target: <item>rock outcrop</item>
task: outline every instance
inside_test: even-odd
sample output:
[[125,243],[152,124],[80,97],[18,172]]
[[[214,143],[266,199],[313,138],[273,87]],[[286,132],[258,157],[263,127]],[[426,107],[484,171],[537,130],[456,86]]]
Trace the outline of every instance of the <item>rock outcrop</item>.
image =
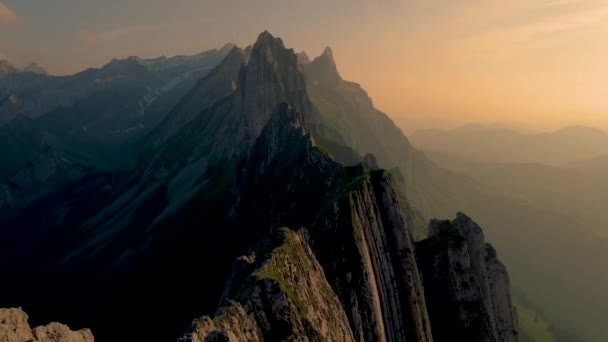
[[308,55],[305,51],[302,51],[296,54],[298,62],[300,65],[310,63],[310,59]]
[[432,341],[431,327],[424,302],[424,293],[415,260],[413,245],[396,195],[390,184],[390,175],[382,170],[376,170],[355,180],[328,210],[317,228],[318,236],[313,240],[313,244],[326,271],[345,307],[349,316],[355,337],[359,341]]
[[454,221],[432,221],[429,227],[429,238],[417,243],[417,257],[425,289],[428,310],[432,325],[435,341],[465,340],[470,341],[518,341],[518,325],[515,310],[511,302],[508,275],[505,268],[496,258],[496,253],[492,246],[485,242],[481,228],[464,214],[459,213]]
[[10,309],[0,309],[0,342],[94,342],[94,337],[89,329],[84,329],[76,331],[72,331],[69,327],[60,323],[53,322],[45,326],[41,326],[31,329],[28,323],[28,315],[19,308],[14,308]]
[[[347,317],[337,297],[325,277],[322,269],[304,239],[288,228],[281,228],[275,240],[267,242],[272,246],[270,251],[263,248],[258,251],[257,257],[263,260],[256,261],[254,257],[242,258],[237,262],[236,269],[255,269],[240,282],[229,282],[234,288],[227,288],[227,294],[223,301],[223,307],[219,309],[214,319],[203,317],[194,321],[192,331],[179,340],[196,342],[210,341],[354,341]],[[238,272],[234,272],[233,277],[239,277]],[[250,264],[244,267],[238,262]]]

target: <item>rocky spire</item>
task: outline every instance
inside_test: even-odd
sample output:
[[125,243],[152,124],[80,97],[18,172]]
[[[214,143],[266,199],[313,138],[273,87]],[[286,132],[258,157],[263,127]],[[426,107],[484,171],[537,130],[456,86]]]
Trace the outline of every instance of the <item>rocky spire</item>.
[[287,49],[280,38],[275,38],[268,32],[264,30],[259,36],[251,51],[251,56],[246,66],[242,69],[237,88],[236,102],[231,115],[236,121],[240,121],[237,137],[247,146],[252,146],[275,109],[282,102],[288,103],[295,111],[306,114],[311,112],[312,105],[307,93],[303,75],[297,61],[297,57],[292,49]]
[[310,59],[308,55],[305,51],[303,51],[296,54],[298,58],[298,63],[301,65],[305,64],[310,63]]
[[433,333],[436,342],[456,340],[518,342],[518,327],[516,313],[511,301],[509,278],[505,267],[496,258],[495,249],[485,242],[482,230],[476,223],[463,213],[458,213],[457,218],[452,221],[432,221],[429,227],[429,239],[417,243],[417,253],[419,268],[423,277],[428,311],[432,323]]
[[224,54],[228,54],[236,45],[234,43],[228,42],[230,43],[227,43],[219,49],[220,52]]
[[313,86],[321,84],[334,84],[341,80],[334,58],[333,52],[330,47],[326,47],[323,53],[311,62],[304,65],[303,66],[309,79],[307,79],[311,84]]

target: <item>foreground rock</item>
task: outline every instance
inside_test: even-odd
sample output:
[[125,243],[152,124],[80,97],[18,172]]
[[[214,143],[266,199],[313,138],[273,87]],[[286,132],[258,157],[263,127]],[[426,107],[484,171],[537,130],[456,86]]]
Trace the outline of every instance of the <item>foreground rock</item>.
[[461,340],[465,341],[512,342],[518,341],[518,323],[516,313],[511,301],[509,277],[505,267],[496,257],[496,252],[492,246],[486,243],[481,228],[466,215],[459,213],[454,221],[432,221],[429,230],[429,238],[417,244],[417,258],[424,283],[428,311],[432,324],[432,330],[435,341],[444,341]]
[[28,325],[28,315],[19,308],[12,308],[10,309],[0,309],[0,342],[94,342],[94,337],[89,329],[84,329],[76,331],[72,331],[68,326],[54,322],[44,326],[37,327],[33,329]]
[[[278,246],[271,251],[267,260],[258,263],[253,257],[241,257],[237,261],[224,298],[225,306],[219,309],[214,320],[206,316],[194,321],[192,331],[183,337],[180,341],[280,341],[310,340],[315,341],[354,341],[347,316],[340,303],[338,298],[325,278],[323,271],[306,242],[295,232],[287,228],[282,228],[278,233]],[[243,277],[248,269],[254,271]]]

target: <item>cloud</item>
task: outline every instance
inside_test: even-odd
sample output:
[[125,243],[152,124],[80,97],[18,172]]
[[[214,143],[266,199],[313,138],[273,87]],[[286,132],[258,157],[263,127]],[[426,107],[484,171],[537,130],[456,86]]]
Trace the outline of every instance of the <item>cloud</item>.
[[14,25],[18,24],[22,22],[22,20],[16,13],[1,2],[0,3],[0,26],[7,26]]
[[141,33],[155,31],[162,29],[166,26],[165,25],[157,24],[151,25],[136,25],[114,29],[102,32],[95,33],[83,30],[79,31],[79,36],[81,40],[90,45],[94,45],[100,43],[109,43],[131,35]]
[[468,31],[463,30],[462,38],[473,43],[474,50],[489,47],[500,50],[504,47],[511,49],[513,45],[541,43],[545,46],[564,41],[563,36],[567,34],[571,37],[575,35],[589,37],[589,32],[608,32],[608,3],[603,1],[563,0],[540,0],[533,2],[526,0],[516,0],[505,2],[494,0],[490,0],[492,6],[477,9],[470,6],[465,8],[464,14],[456,17],[460,20],[448,27],[454,31],[463,27],[472,28]]
[[564,14],[553,16],[549,16],[537,22],[524,25],[512,29],[510,31],[515,41],[526,41],[541,35],[557,33],[566,31],[579,30],[593,27],[608,21],[608,6],[575,10]]

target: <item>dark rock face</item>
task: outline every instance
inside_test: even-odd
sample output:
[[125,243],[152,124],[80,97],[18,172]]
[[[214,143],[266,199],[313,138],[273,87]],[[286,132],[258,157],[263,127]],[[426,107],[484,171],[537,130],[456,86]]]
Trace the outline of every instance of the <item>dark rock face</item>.
[[327,269],[328,278],[335,284],[336,291],[347,309],[356,339],[360,341],[401,341],[405,340],[432,341],[430,324],[424,303],[424,291],[421,284],[415,260],[413,246],[395,193],[390,185],[389,176],[383,170],[375,171],[359,180],[360,184],[351,191],[346,193],[331,206],[322,222],[319,234],[322,238],[312,241]]
[[296,54],[298,62],[300,65],[310,63],[310,59],[308,55],[305,51],[303,51],[301,52]]
[[90,330],[86,329],[75,331],[70,330],[68,326],[58,323],[51,323],[45,326],[41,326],[31,329],[28,323],[28,315],[19,308],[14,309],[0,309],[0,342],[93,342],[94,338]]
[[508,275],[504,267],[496,258],[496,253],[490,245],[486,244],[480,227],[464,214],[460,213],[454,221],[432,221],[429,227],[429,238],[417,243],[417,257],[425,289],[427,305],[436,341],[464,340],[469,341],[518,341],[518,328],[515,310],[511,302]]
[[[246,59],[247,51],[234,46],[228,50],[226,56],[222,62],[205,76],[186,94],[152,133],[143,143],[143,147],[152,149],[157,148],[163,144],[174,135],[182,128],[196,118],[201,112],[210,107],[218,101],[231,95],[236,89],[240,70]],[[222,50],[227,50],[229,46],[225,46]]]
[[43,148],[41,153],[32,160],[26,164],[24,168],[11,176],[0,182],[0,217],[17,212],[26,208],[32,204],[54,192],[61,190],[65,185],[82,177],[93,170],[89,167],[69,159],[56,153],[50,146]]

